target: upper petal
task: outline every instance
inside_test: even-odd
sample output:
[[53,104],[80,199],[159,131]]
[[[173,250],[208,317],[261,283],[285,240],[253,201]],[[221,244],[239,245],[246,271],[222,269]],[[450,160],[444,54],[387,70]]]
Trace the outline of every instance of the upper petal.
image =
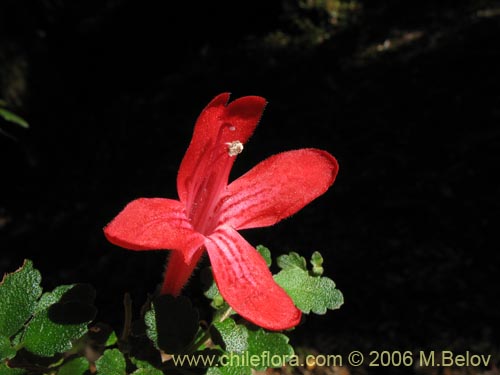
[[[204,236],[194,231],[185,214],[184,207],[181,202],[175,200],[159,198],[140,198],[129,203],[104,229],[105,235],[109,241],[116,245],[132,250],[154,250],[161,249],[180,250],[188,252],[203,245]],[[187,258],[191,254],[185,254]]]
[[[231,142],[238,141],[244,144],[252,134],[263,112],[266,102],[264,98],[256,96],[248,96],[240,98],[228,104],[230,93],[223,93],[214,98],[205,108],[197,119],[191,142],[181,164],[177,179],[177,187],[180,200],[186,203],[194,192],[202,179],[206,177],[207,172],[217,161],[218,150],[214,150],[218,145],[227,148],[226,144]],[[234,162],[234,156],[230,159]]]
[[284,330],[295,326],[300,322],[301,312],[294,305],[292,300],[280,286],[276,284],[262,256],[232,228],[226,227],[220,227],[206,239],[205,244],[211,262],[214,278],[222,296],[235,311],[250,322],[267,329],[274,330]]
[[338,170],[338,164],[335,158],[325,151],[314,149],[301,149],[282,153],[273,156],[260,163],[244,175],[232,182],[227,188],[220,210],[219,224],[225,224],[240,229],[269,226],[293,214],[322,194],[334,183]]

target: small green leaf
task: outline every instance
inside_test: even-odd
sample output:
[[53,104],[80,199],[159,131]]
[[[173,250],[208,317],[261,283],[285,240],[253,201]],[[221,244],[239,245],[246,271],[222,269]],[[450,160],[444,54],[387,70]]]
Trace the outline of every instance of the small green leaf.
[[286,363],[294,353],[293,347],[288,344],[289,338],[283,334],[267,332],[262,329],[259,329],[255,331],[249,330],[248,333],[248,349],[250,356],[256,359],[259,358],[259,364],[252,363],[252,368],[258,371],[263,371],[268,368],[279,368],[285,365]]
[[318,277],[310,276],[308,272],[298,268],[291,268],[289,269],[284,269],[274,276],[275,281],[282,287],[292,299],[297,307],[304,313],[308,313],[312,312],[318,314],[325,314],[328,309],[338,309],[343,303],[343,296],[341,292],[335,288],[335,283],[330,279],[326,277]]
[[116,344],[118,340],[117,336],[112,327],[103,323],[99,322],[92,325],[89,329],[88,336],[93,345],[108,347]]
[[26,374],[26,371],[22,369],[18,368],[12,368],[8,367],[5,363],[1,362],[0,363],[0,375],[22,375]]
[[312,272],[314,276],[320,276],[324,273],[324,268],[322,266],[323,262],[323,258],[321,254],[317,251],[316,251],[312,254],[311,259],[311,261],[310,261],[313,267]]
[[256,248],[256,249],[264,259],[265,260],[268,267],[270,267],[272,263],[271,253],[269,249],[266,247],[262,245],[258,245]]
[[215,297],[220,295],[220,294],[216,285],[215,282],[212,282],[210,286],[204,293],[205,296],[210,299],[214,299]]
[[59,368],[57,375],[84,375],[89,369],[89,362],[86,358],[82,357],[78,357],[71,360],[66,363]]
[[199,328],[199,316],[198,312],[192,305],[189,299],[185,297],[179,297],[175,298],[169,295],[165,295],[156,298],[152,303],[152,307],[145,315],[145,322],[147,326],[147,336],[152,340],[156,347],[170,354],[178,353],[191,344]]
[[10,341],[7,337],[0,335],[0,360],[11,359],[16,355],[16,351],[12,346]]
[[23,327],[25,322],[30,318],[35,309],[36,303],[42,292],[42,288],[40,287],[41,277],[39,272],[33,268],[33,263],[29,260],[25,260],[23,266],[18,270],[13,273],[6,275],[0,284],[0,331],[3,336],[9,337],[13,335]]
[[113,331],[112,331],[105,343],[105,347],[109,347],[115,345],[118,341],[118,339],[115,332]]
[[[85,303],[89,301],[84,298],[84,303],[80,303],[73,300],[74,296],[71,290],[79,285],[65,285],[56,288],[53,292],[44,294],[40,299],[33,318],[26,327],[24,334],[21,340],[27,350],[40,356],[49,357],[54,355],[71,349],[73,341],[83,336],[87,331],[87,325],[94,317],[89,315],[90,311],[85,311],[83,316],[73,308],[75,303],[82,307],[89,306]],[[54,307],[58,307],[54,313]],[[72,308],[67,308],[68,304]]]
[[201,276],[204,290],[204,294],[207,298],[212,299],[211,306],[216,309],[220,309],[225,306],[225,302],[219,291],[215,282],[213,278],[212,272],[210,267],[202,269]]
[[14,123],[24,128],[29,128],[29,125],[24,119],[17,115],[3,108],[0,108],[0,117],[9,122]]
[[124,357],[122,353],[117,349],[107,349],[103,354],[95,363],[97,371],[97,375],[126,375],[126,362]]
[[217,322],[213,324],[216,330],[219,335],[212,331],[212,338],[214,342],[218,344],[222,347],[228,352],[232,352],[242,354],[248,347],[248,332],[245,326],[235,324],[234,319],[228,318],[221,322]]
[[277,258],[277,263],[280,268],[284,270],[292,269],[296,269],[307,270],[307,266],[305,258],[299,255],[299,254],[295,252],[291,252],[288,254],[282,255]]
[[212,279],[212,282],[208,288],[204,293],[205,296],[210,299],[214,299],[218,297],[221,297],[220,293],[214,281]]

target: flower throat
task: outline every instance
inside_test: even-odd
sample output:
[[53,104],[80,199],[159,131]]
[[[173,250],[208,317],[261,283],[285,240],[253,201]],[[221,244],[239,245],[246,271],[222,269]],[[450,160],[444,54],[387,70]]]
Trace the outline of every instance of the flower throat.
[[[198,163],[191,180],[192,184],[187,204],[187,208],[188,216],[194,229],[205,235],[212,233],[218,220],[217,206],[221,195],[228,181],[230,171],[235,160],[235,156],[242,152],[243,148],[243,144],[237,140],[227,142],[224,140],[230,138],[229,132],[235,132],[235,127],[228,123],[224,123],[220,128],[214,141],[208,143],[199,157]],[[205,157],[208,152],[209,157]]]

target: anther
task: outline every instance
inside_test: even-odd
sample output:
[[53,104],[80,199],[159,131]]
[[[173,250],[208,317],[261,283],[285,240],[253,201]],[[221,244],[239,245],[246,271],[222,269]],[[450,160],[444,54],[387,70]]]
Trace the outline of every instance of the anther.
[[226,144],[228,147],[228,152],[229,156],[235,156],[239,154],[243,151],[244,148],[243,144],[239,141],[237,140]]

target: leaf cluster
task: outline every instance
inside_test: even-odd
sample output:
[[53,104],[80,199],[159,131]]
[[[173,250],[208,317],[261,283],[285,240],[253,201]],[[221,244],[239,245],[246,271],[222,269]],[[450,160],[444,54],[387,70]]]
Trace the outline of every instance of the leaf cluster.
[[[159,296],[150,297],[141,309],[138,320],[133,319],[131,299],[125,297],[125,325],[119,338],[110,326],[100,323],[92,323],[96,316],[95,293],[92,287],[86,284],[63,285],[44,293],[41,286],[41,276],[28,259],[19,270],[5,276],[0,285],[0,375],[32,375],[36,374],[59,375],[158,375],[169,373],[223,375],[249,375],[254,371],[281,367],[296,357],[286,332],[270,332],[255,326],[237,315],[221,296],[208,268],[204,273],[205,294],[214,309],[213,319],[210,323],[201,321],[198,311],[187,297]],[[298,308],[306,314],[312,313],[323,314],[329,309],[339,308],[344,299],[332,280],[323,276],[323,259],[319,253],[314,253],[310,261],[310,270],[304,257],[294,252],[276,258],[280,270],[273,278],[290,296]],[[256,248],[270,267],[272,263],[271,252],[262,245]]]

